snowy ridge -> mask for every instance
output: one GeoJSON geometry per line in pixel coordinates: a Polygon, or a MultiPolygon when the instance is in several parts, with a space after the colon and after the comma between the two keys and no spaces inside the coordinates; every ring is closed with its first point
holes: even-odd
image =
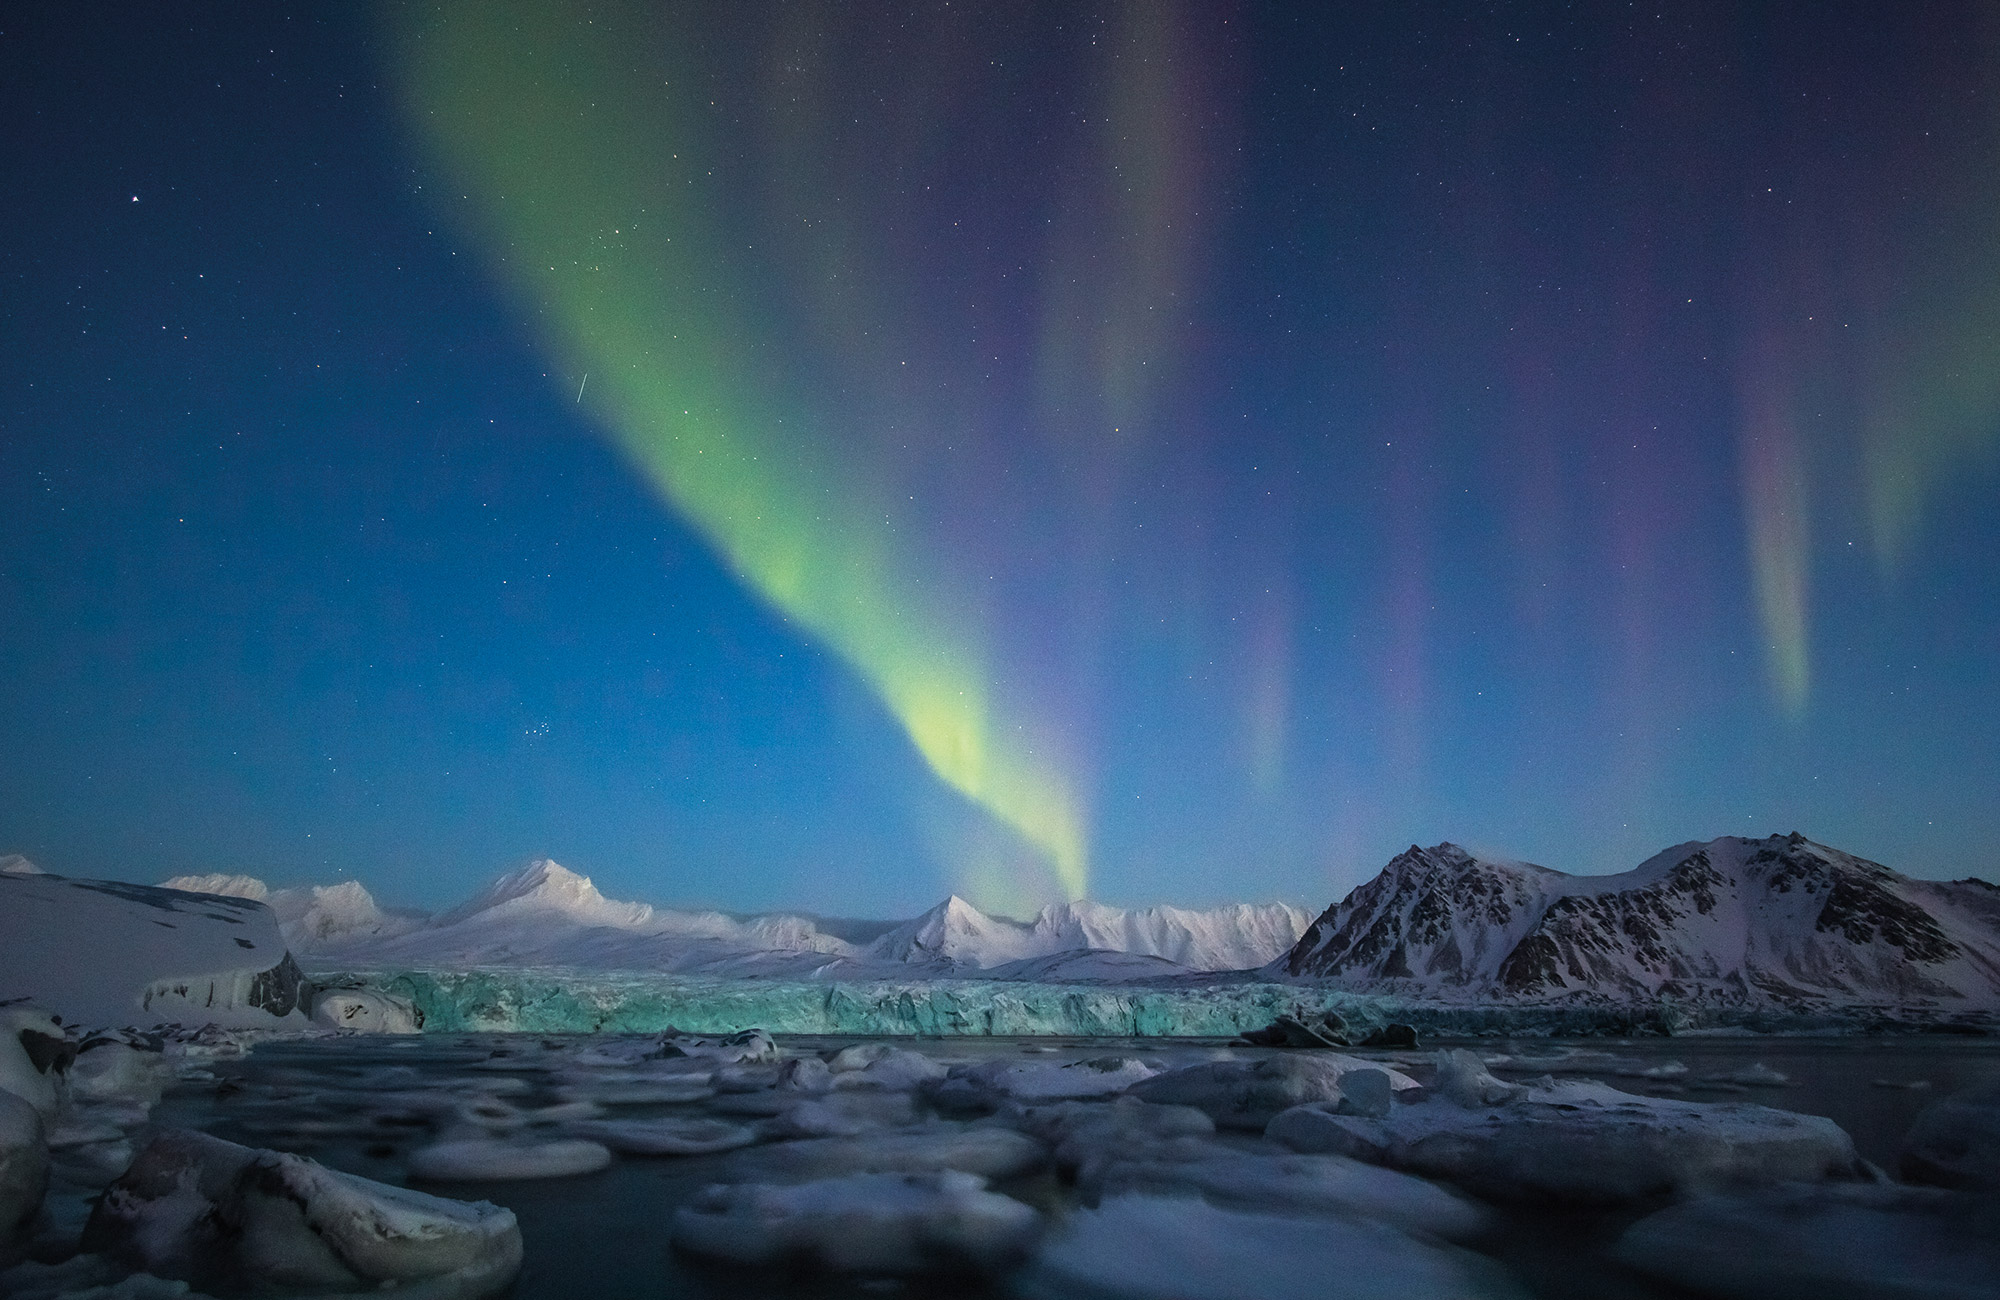
{"type": "Polygon", "coordinates": [[[1329,979],[1349,988],[1452,1000],[1683,999],[1783,1006],[1856,1003],[2000,1009],[2000,889],[1980,881],[1924,882],[1795,835],[1755,840],[1734,837],[1677,845],[1616,876],[1576,877],[1529,864],[1484,861],[1451,844],[1409,849],[1318,919],[1272,972],[1329,979]]]}
{"type": "Polygon", "coordinates": [[[955,895],[933,909],[882,936],[867,948],[868,957],[896,962],[944,962],[981,969],[995,968],[1036,958],[1091,951],[1157,958],[1190,971],[1244,970],[1262,966],[1288,950],[1312,920],[1306,911],[1283,904],[1236,904],[1204,911],[1164,907],[1127,910],[1086,901],[1047,906],[1028,923],[987,915],[955,895]]]}
{"type": "Polygon", "coordinates": [[[712,910],[679,910],[605,898],[588,878],[543,858],[499,878],[469,900],[431,918],[385,910],[356,882],[274,891],[255,877],[220,874],[174,877],[165,888],[264,902],[276,913],[292,950],[322,966],[456,968],[515,966],[824,979],[921,967],[930,975],[977,973],[1003,979],[1049,978],[1055,971],[1078,980],[1157,978],[1195,971],[1247,970],[1262,966],[1286,951],[1310,921],[1309,913],[1283,904],[1194,910],[1166,907],[1126,910],[1083,901],[1044,908],[1031,922],[986,915],[956,895],[900,926],[883,927],[783,913],[739,917],[712,910]],[[866,943],[851,942],[828,929],[842,928],[866,943]]]}
{"type": "Polygon", "coordinates": [[[195,894],[246,899],[267,904],[276,916],[286,942],[293,953],[307,954],[324,948],[389,937],[412,930],[422,923],[422,915],[384,910],[357,880],[331,885],[271,890],[265,882],[253,876],[214,873],[172,877],[159,887],[195,894]]]}

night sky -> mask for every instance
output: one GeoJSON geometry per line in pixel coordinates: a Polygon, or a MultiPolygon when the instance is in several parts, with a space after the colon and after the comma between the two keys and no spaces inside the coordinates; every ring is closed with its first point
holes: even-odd
{"type": "Polygon", "coordinates": [[[0,848],[73,876],[248,871],[280,885],[358,876],[386,902],[438,906],[533,856],[554,856],[619,898],[908,915],[952,890],[1004,912],[1080,894],[1122,904],[1283,899],[1324,907],[1409,843],[1447,840],[1576,872],[1619,870],[1678,840],[1795,831],[1919,875],[2000,878],[2000,19],[1975,4],[1623,5],[464,4],[10,7],[0,36],[0,848]]]}

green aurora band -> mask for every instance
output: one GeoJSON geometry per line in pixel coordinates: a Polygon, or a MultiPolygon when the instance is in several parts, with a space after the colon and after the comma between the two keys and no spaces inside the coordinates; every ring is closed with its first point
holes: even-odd
{"type": "Polygon", "coordinates": [[[635,47],[628,32],[540,5],[476,1],[440,5],[394,28],[410,122],[458,186],[446,205],[536,314],[548,347],[592,416],[678,513],[700,531],[744,582],[848,663],[877,694],[938,778],[1019,834],[1046,862],[1061,893],[1082,898],[1087,884],[1087,809],[1050,736],[1001,699],[989,659],[986,610],[922,543],[904,497],[874,481],[805,400],[787,397],[786,352],[751,326],[742,239],[724,240],[727,218],[707,204],[713,169],[726,165],[688,77],[661,76],[661,51],[635,47]]]}

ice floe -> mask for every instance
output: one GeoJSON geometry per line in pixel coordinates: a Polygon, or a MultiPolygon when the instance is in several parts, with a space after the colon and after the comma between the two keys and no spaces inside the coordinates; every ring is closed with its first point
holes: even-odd
{"type": "Polygon", "coordinates": [[[595,1172],[612,1163],[611,1151],[600,1142],[578,1139],[562,1139],[543,1141],[497,1138],[460,1133],[412,1150],[407,1163],[412,1177],[432,1181],[510,1181],[568,1177],[595,1172]]]}
{"type": "Polygon", "coordinates": [[[785,1186],[755,1184],[711,1186],[673,1215],[673,1243],[702,1256],[753,1266],[785,1265],[834,1271],[902,1274],[938,1271],[990,1271],[1010,1263],[1026,1251],[1040,1218],[1030,1206],[988,1190],[984,1178],[951,1170],[930,1173],[862,1174],[785,1186]]]}
{"type": "Polygon", "coordinates": [[[1430,1181],[1340,1156],[1256,1154],[1225,1149],[1199,1152],[1190,1158],[1112,1161],[1079,1182],[1088,1196],[1196,1194],[1230,1208],[1276,1214],[1301,1215],[1335,1214],[1375,1219],[1405,1231],[1423,1233],[1449,1240],[1465,1240],[1479,1235],[1491,1225],[1491,1213],[1430,1181]]]}
{"type": "Polygon", "coordinates": [[[1900,1157],[1900,1173],[1910,1181],[2000,1193],[2000,1080],[1954,1094],[1930,1106],[1918,1118],[1904,1141],[1900,1157]]]}
{"type": "Polygon", "coordinates": [[[626,1156],[687,1156],[711,1154],[752,1145],[759,1140],[757,1131],[749,1126],[711,1118],[662,1118],[635,1120],[597,1120],[575,1123],[565,1127],[568,1134],[626,1156]]]}
{"type": "MultiPolygon", "coordinates": [[[[1381,1071],[1376,1063],[1337,1053],[1318,1053],[1275,1056],[1253,1061],[1215,1061],[1173,1070],[1135,1084],[1129,1094],[1147,1102],[1193,1106],[1206,1112],[1221,1127],[1261,1132],[1277,1114],[1298,1104],[1339,1099],[1341,1076],[1352,1070],[1381,1071]]],[[[1398,1072],[1389,1072],[1392,1089],[1416,1088],[1414,1080],[1398,1072]]]]}
{"type": "Polygon", "coordinates": [[[1705,1104],[1627,1094],[1599,1083],[1542,1080],[1487,1104],[1453,1102],[1491,1094],[1487,1089],[1450,1087],[1420,1103],[1396,1105],[1380,1119],[1344,1113],[1324,1102],[1299,1106],[1274,1118],[1266,1135],[1294,1150],[1345,1155],[1453,1183],[1495,1199],[1539,1199],[1608,1204],[1732,1183],[1855,1177],[1861,1164],[1849,1136],[1830,1120],[1748,1104],[1705,1104]]]}
{"type": "Polygon", "coordinates": [[[856,1173],[919,1173],[949,1169],[997,1180],[1028,1173],[1047,1163],[1047,1148],[1022,1133],[1001,1127],[978,1127],[939,1121],[911,1130],[883,1132],[854,1137],[829,1137],[780,1142],[747,1150],[733,1158],[748,1172],[744,1181],[773,1180],[800,1181],[838,1177],[856,1173]]]}
{"type": "Polygon", "coordinates": [[[1410,1300],[1525,1300],[1525,1295],[1494,1262],[1459,1249],[1419,1239],[1373,1219],[1340,1217],[1301,1218],[1225,1209],[1197,1199],[1118,1196],[1077,1212],[1049,1236],[1016,1284],[1016,1293],[1031,1300],[1302,1300],[1410,1300]]]}
{"type": "Polygon", "coordinates": [[[1616,1246],[1615,1256],[1645,1273],[1700,1294],[1730,1300],[1968,1300],[2000,1296],[2000,1199],[1891,1185],[1784,1186],[1749,1194],[1700,1198],[1665,1208],[1631,1226],[1616,1246]]]}
{"type": "Polygon", "coordinates": [[[43,1118],[30,1103],[9,1091],[0,1091],[0,1242],[13,1233],[39,1210],[49,1178],[49,1156],[43,1118]]]}
{"type": "Polygon", "coordinates": [[[112,1256],[129,1268],[202,1286],[269,1291],[365,1292],[393,1287],[398,1297],[441,1300],[491,1296],[508,1286],[520,1266],[522,1243],[513,1213],[490,1204],[454,1201],[333,1171],[300,1156],[248,1148],[190,1131],[171,1131],[155,1138],[124,1175],[106,1191],[83,1234],[85,1251],[112,1256]]]}

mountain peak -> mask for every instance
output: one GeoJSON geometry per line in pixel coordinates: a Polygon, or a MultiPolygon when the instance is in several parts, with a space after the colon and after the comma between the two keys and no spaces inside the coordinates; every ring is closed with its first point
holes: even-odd
{"type": "Polygon", "coordinates": [[[1733,836],[1672,846],[1626,872],[1578,877],[1527,864],[1483,860],[1446,845],[1402,853],[1313,924],[1282,963],[1288,973],[1341,980],[1350,988],[1480,998],[1691,999],[1792,1004],[1815,1000],[2000,1005],[2000,926],[1978,892],[1939,882],[1919,881],[1794,833],[1757,839],[1733,836]]]}
{"type": "Polygon", "coordinates": [[[589,878],[548,859],[536,859],[518,870],[501,876],[470,900],[436,918],[435,926],[449,926],[488,916],[515,916],[525,913],[553,912],[589,924],[628,928],[644,924],[654,913],[647,904],[615,902],[604,897],[589,878]]]}
{"type": "Polygon", "coordinates": [[[257,901],[268,901],[272,891],[264,881],[253,876],[218,872],[194,875],[179,875],[162,882],[160,887],[184,892],[217,896],[242,898],[257,901]]]}

